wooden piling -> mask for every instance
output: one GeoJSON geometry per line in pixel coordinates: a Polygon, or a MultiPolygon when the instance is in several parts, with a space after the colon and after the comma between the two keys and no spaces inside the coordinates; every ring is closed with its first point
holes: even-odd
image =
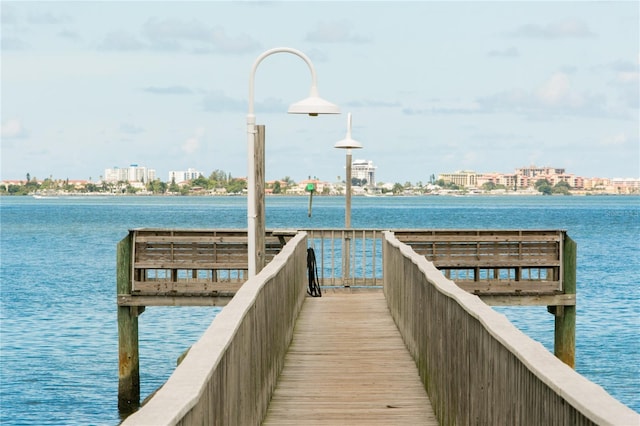
{"type": "MultiPolygon", "coordinates": [[[[118,408],[121,414],[128,414],[138,409],[140,402],[139,352],[138,345],[138,315],[145,307],[127,306],[119,306],[117,315],[118,325],[119,364],[118,399],[118,408]]],[[[132,232],[120,242],[117,247],[117,295],[130,295],[132,289],[131,284],[132,258],[132,232]]]]}
{"type": "MultiPolygon", "coordinates": [[[[555,306],[555,328],[554,351],[555,356],[571,367],[575,369],[575,338],[576,316],[576,305],[555,306]]],[[[563,290],[564,294],[576,294],[576,271],[577,245],[565,232],[563,244],[563,290]]]]}
{"type": "MultiPolygon", "coordinates": [[[[256,269],[255,273],[257,274],[265,267],[265,231],[266,227],[265,220],[265,131],[265,125],[256,125],[256,134],[254,147],[255,181],[256,188],[255,195],[255,201],[256,221],[255,225],[256,237],[256,248],[255,257],[256,269]]],[[[249,256],[253,255],[249,252],[249,256]]]]}

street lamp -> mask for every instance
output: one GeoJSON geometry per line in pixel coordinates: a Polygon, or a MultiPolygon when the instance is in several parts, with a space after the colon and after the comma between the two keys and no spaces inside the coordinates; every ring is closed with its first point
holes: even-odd
{"type": "Polygon", "coordinates": [[[257,126],[254,111],[254,95],[255,75],[258,65],[267,57],[276,53],[292,53],[305,61],[310,69],[312,81],[309,97],[290,105],[288,113],[299,114],[307,114],[314,117],[320,114],[340,114],[339,107],[319,97],[317,87],[317,78],[314,66],[305,54],[295,49],[284,47],[269,49],[256,58],[251,70],[249,84],[249,108],[247,118],[248,164],[248,195],[247,206],[248,228],[248,278],[255,276],[264,267],[265,249],[264,239],[265,235],[264,192],[264,125],[257,126]]]}
{"type": "MultiPolygon", "coordinates": [[[[352,149],[357,149],[362,148],[362,144],[351,137],[352,122],[351,113],[348,113],[347,122],[347,133],[345,139],[338,141],[334,147],[341,149],[346,149],[346,177],[345,200],[345,228],[349,229],[351,225],[351,194],[352,166],[352,149]]],[[[347,233],[345,237],[343,257],[343,274],[345,282],[345,286],[348,286],[348,282],[350,270],[350,256],[351,252],[350,237],[347,233]]]]}
{"type": "Polygon", "coordinates": [[[351,137],[352,121],[351,113],[348,113],[347,126],[347,133],[345,139],[338,141],[334,147],[341,149],[346,149],[346,186],[345,197],[346,201],[345,216],[345,227],[350,228],[351,208],[351,196],[352,162],[352,154],[351,150],[362,148],[362,144],[351,137]]]}

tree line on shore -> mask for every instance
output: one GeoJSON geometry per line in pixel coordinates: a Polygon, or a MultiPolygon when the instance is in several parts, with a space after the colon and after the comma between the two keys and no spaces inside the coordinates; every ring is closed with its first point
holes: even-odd
{"type": "MultiPolygon", "coordinates": [[[[27,195],[43,193],[79,193],[132,194],[141,193],[159,195],[169,194],[180,195],[187,195],[201,192],[208,193],[215,192],[223,194],[240,194],[247,189],[247,181],[243,178],[233,178],[230,173],[215,169],[208,177],[201,175],[197,178],[187,182],[176,183],[175,180],[164,182],[158,179],[135,186],[126,181],[108,182],[101,180],[95,183],[90,180],[79,184],[71,182],[67,179],[54,179],[50,177],[41,181],[27,173],[25,182],[7,184],[0,184],[0,195],[27,195]]],[[[562,182],[552,185],[547,179],[540,179],[534,184],[535,189],[544,195],[561,194],[569,195],[571,188],[568,183],[562,182]]],[[[391,192],[395,194],[400,194],[409,190],[417,190],[421,193],[428,192],[427,186],[419,182],[414,185],[410,181],[403,184],[395,183],[391,190],[382,190],[382,192],[391,192]]],[[[274,194],[284,194],[297,183],[287,176],[266,186],[274,194]]],[[[428,184],[445,190],[466,192],[466,189],[453,183],[442,180],[438,180],[432,175],[428,184]]],[[[482,185],[482,191],[505,190],[509,189],[502,185],[498,185],[490,182],[482,185]]],[[[366,186],[366,182],[353,177],[351,185],[360,186],[366,186]]]]}
{"type": "Polygon", "coordinates": [[[56,179],[49,177],[41,181],[27,173],[26,180],[19,183],[0,184],[0,194],[7,195],[27,195],[41,193],[95,193],[118,194],[135,194],[140,192],[156,194],[178,194],[185,195],[196,190],[218,190],[229,193],[241,193],[246,187],[246,179],[235,178],[223,171],[215,170],[208,178],[201,176],[188,182],[176,183],[174,179],[170,182],[164,182],[158,179],[133,186],[129,181],[108,182],[103,180],[96,182],[89,181],[80,183],[72,182],[67,179],[56,179]]]}

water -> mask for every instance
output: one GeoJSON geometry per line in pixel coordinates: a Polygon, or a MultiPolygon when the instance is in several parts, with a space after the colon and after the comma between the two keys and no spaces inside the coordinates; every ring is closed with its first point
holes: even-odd
{"type": "MultiPolygon", "coordinates": [[[[203,228],[246,228],[246,199],[242,197],[77,197],[50,199],[5,197],[0,199],[1,238],[0,375],[0,423],[6,425],[114,425],[120,422],[117,407],[118,372],[115,267],[116,244],[134,227],[203,228]]],[[[578,244],[578,287],[576,369],[634,410],[640,411],[640,242],[640,197],[355,197],[352,208],[353,228],[565,229],[578,244]]],[[[140,318],[140,358],[142,399],[164,382],[175,367],[176,358],[198,339],[220,308],[151,307],[140,318]]],[[[267,197],[267,228],[339,228],[344,226],[344,199],[339,197],[314,197],[312,218],[307,217],[308,199],[304,197],[267,197]]],[[[544,307],[495,308],[509,317],[520,329],[552,351],[553,345],[553,318],[544,307]]]]}

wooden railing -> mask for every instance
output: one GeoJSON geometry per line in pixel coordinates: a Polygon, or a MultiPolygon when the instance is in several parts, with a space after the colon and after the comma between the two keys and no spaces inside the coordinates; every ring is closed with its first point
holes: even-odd
{"type": "Polygon", "coordinates": [[[305,296],[307,241],[303,231],[295,236],[261,272],[246,282],[227,306],[222,310],[202,337],[191,349],[164,386],[138,411],[127,418],[122,425],[257,425],[262,421],[284,361],[284,357],[292,337],[295,321],[305,296]]]}
{"type": "Polygon", "coordinates": [[[477,297],[465,291],[443,275],[423,254],[419,254],[388,231],[384,241],[384,291],[392,315],[409,350],[413,356],[437,417],[441,425],[514,425],[518,424],[589,425],[593,424],[628,425],[640,423],[640,416],[612,397],[599,386],[591,382],[554,357],[540,344],[523,334],[503,316],[490,308],[477,297]]]}
{"type": "Polygon", "coordinates": [[[479,296],[487,303],[493,305],[505,304],[562,306],[567,305],[575,305],[575,291],[564,287],[564,231],[559,230],[393,230],[397,239],[411,246],[416,253],[422,255],[464,290],[479,296]]]}
{"type": "Polygon", "coordinates": [[[327,287],[332,286],[382,286],[382,231],[369,229],[307,229],[309,245],[316,253],[320,285],[327,287]]]}
{"type": "MultiPolygon", "coordinates": [[[[245,230],[224,229],[214,230],[184,229],[154,229],[146,228],[129,231],[132,242],[132,270],[130,292],[119,294],[119,305],[135,306],[178,305],[225,305],[247,279],[247,234],[245,230]]],[[[267,262],[271,261],[296,232],[280,231],[276,233],[269,231],[265,239],[265,251],[267,262]]]]}
{"type": "MultiPolygon", "coordinates": [[[[443,275],[427,258],[432,257],[450,277],[456,268],[474,271],[468,276],[457,274],[460,282],[487,282],[493,292],[507,281],[514,288],[553,281],[553,291],[575,291],[575,244],[561,231],[542,231],[538,237],[519,230],[516,236],[504,231],[441,231],[313,230],[305,231],[268,231],[271,260],[259,274],[239,286],[246,263],[246,231],[134,230],[118,244],[118,315],[120,363],[119,407],[137,407],[139,400],[139,381],[137,343],[137,317],[148,304],[216,304],[224,293],[224,285],[237,285],[236,290],[229,291],[227,305],[162,388],[139,412],[126,419],[125,425],[160,424],[259,424],[278,376],[307,285],[307,247],[315,248],[322,286],[383,286],[392,315],[415,361],[441,424],[638,424],[638,415],[563,364],[473,295],[443,275]],[[546,271],[542,279],[525,271],[534,268],[546,271]],[[495,273],[475,273],[484,269],[496,269],[495,273]]],[[[556,315],[556,339],[573,358],[575,299],[563,301],[538,289],[537,301],[560,300],[556,315]]]]}

